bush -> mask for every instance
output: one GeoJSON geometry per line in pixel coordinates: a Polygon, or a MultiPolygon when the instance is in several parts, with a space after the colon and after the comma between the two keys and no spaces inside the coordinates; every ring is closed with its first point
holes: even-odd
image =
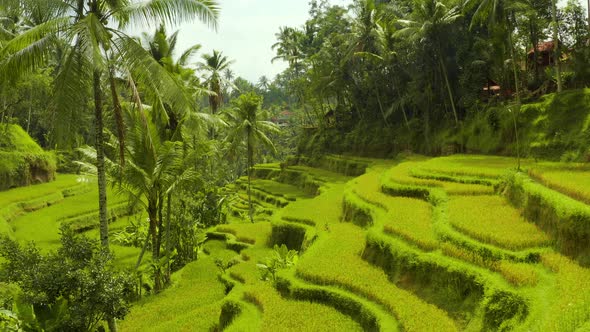
{"type": "Polygon", "coordinates": [[[0,254],[4,259],[1,270],[2,279],[19,286],[22,291],[20,300],[29,305],[34,315],[36,321],[30,323],[33,329],[68,331],[93,331],[101,321],[107,317],[123,319],[129,310],[129,302],[134,295],[132,279],[129,274],[117,271],[112,264],[111,254],[103,250],[97,242],[84,237],[77,237],[72,230],[62,227],[61,246],[57,252],[44,255],[33,245],[23,248],[19,244],[4,237],[0,239],[0,254]]]}

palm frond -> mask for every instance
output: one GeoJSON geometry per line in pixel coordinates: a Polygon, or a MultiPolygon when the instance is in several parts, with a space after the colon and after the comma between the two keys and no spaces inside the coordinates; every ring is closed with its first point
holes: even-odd
{"type": "Polygon", "coordinates": [[[69,18],[59,18],[47,22],[33,28],[17,36],[6,43],[0,52],[0,79],[5,80],[10,79],[14,80],[33,71],[38,68],[44,65],[51,52],[57,34],[65,28],[69,22],[69,18]]]}
{"type": "Polygon", "coordinates": [[[150,0],[152,1],[135,2],[122,9],[120,14],[128,18],[128,22],[142,26],[148,26],[154,22],[161,22],[167,25],[176,25],[193,21],[197,18],[211,27],[217,29],[217,22],[220,8],[217,1],[213,0],[150,0]]]}

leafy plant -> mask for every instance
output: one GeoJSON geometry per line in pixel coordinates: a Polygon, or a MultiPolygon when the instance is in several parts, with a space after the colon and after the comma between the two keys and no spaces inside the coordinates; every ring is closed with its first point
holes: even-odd
{"type": "Polygon", "coordinates": [[[109,317],[122,319],[128,312],[130,299],[133,293],[131,277],[126,273],[116,270],[112,263],[112,255],[102,249],[97,242],[82,236],[76,236],[73,230],[62,226],[61,247],[55,252],[44,255],[32,244],[23,248],[17,243],[5,237],[0,239],[0,254],[4,260],[0,269],[2,279],[19,286],[22,292],[12,310],[25,323],[41,327],[32,329],[90,331],[95,329],[102,320],[109,317]]]}
{"type": "Polygon", "coordinates": [[[275,282],[279,270],[286,269],[293,266],[297,263],[298,259],[298,252],[295,250],[289,250],[286,245],[282,244],[279,248],[278,244],[274,246],[274,252],[272,256],[266,258],[265,262],[257,264],[258,269],[261,271],[261,276],[262,280],[268,281],[269,280],[275,282]]]}

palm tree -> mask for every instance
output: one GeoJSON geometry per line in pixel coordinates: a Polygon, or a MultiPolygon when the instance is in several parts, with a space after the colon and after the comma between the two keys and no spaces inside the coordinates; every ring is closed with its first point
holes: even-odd
{"type": "Polygon", "coordinates": [[[260,77],[257,85],[261,90],[266,91],[269,89],[270,83],[270,82],[267,76],[264,75],[260,77]]]}
{"type": "Polygon", "coordinates": [[[505,27],[507,31],[507,40],[510,52],[511,61],[515,84],[517,107],[517,112],[518,114],[521,102],[520,95],[520,84],[513,41],[514,25],[514,8],[518,5],[518,1],[498,0],[476,0],[479,4],[472,18],[471,26],[484,23],[487,19],[487,25],[491,27],[498,25],[497,26],[505,27]]]}
{"type": "MultiPolygon", "coordinates": [[[[198,18],[215,28],[218,14],[218,6],[215,0],[152,0],[139,3],[127,0],[49,0],[32,2],[38,4],[51,3],[52,16],[46,21],[10,40],[0,52],[0,78],[4,81],[17,78],[42,66],[50,55],[58,39],[62,39],[62,63],[56,78],[56,102],[58,110],[71,113],[76,112],[77,101],[86,99],[85,91],[91,90],[93,94],[96,134],[95,142],[99,197],[100,235],[102,245],[108,249],[108,235],[106,181],[103,131],[104,95],[102,81],[106,76],[110,86],[119,136],[121,162],[124,163],[124,127],[114,73],[125,73],[133,91],[133,100],[141,104],[140,95],[134,82],[139,82],[155,96],[160,105],[166,101],[180,109],[192,107],[191,102],[183,92],[179,83],[158,64],[141,46],[137,40],[127,35],[123,29],[131,24],[151,24],[155,22],[173,25],[198,18]]],[[[3,0],[4,5],[20,6],[20,0],[3,0]]]]}
{"type": "Polygon", "coordinates": [[[200,44],[193,45],[183,51],[176,62],[173,57],[176,50],[178,36],[179,30],[175,31],[172,35],[168,36],[164,25],[160,25],[156,30],[152,36],[143,32],[143,39],[147,45],[147,49],[154,59],[163,66],[164,66],[168,72],[180,74],[183,68],[187,66],[191,60],[201,48],[200,44]]]}
{"type": "Polygon", "coordinates": [[[455,123],[458,126],[459,121],[452,90],[449,80],[441,43],[442,33],[461,16],[459,8],[455,7],[450,9],[441,2],[437,0],[423,0],[416,5],[418,5],[413,14],[413,20],[397,20],[406,27],[397,32],[397,36],[408,36],[414,40],[432,46],[438,61],[439,68],[444,80],[454,117],[455,123]]]}
{"type": "Polygon", "coordinates": [[[149,236],[151,240],[152,258],[156,265],[154,273],[154,291],[159,291],[162,287],[161,272],[157,263],[161,256],[163,226],[162,213],[166,200],[170,200],[170,195],[175,188],[194,179],[196,175],[193,169],[184,165],[185,153],[182,141],[180,140],[181,126],[171,135],[171,140],[162,139],[158,133],[157,125],[143,109],[136,112],[128,112],[129,121],[132,125],[128,132],[128,143],[125,148],[128,160],[127,166],[113,165],[112,173],[115,178],[121,179],[121,183],[114,183],[114,187],[133,197],[136,202],[144,206],[149,218],[149,236]]]}
{"type": "Polygon", "coordinates": [[[212,94],[209,97],[209,103],[212,114],[217,114],[223,100],[222,88],[222,84],[226,84],[231,85],[231,82],[227,82],[224,75],[222,75],[234,61],[223,55],[221,51],[214,50],[212,54],[206,54],[202,56],[204,61],[199,64],[200,69],[206,74],[206,81],[212,94]]]}
{"type": "Polygon", "coordinates": [[[288,27],[281,27],[278,33],[274,34],[278,41],[270,47],[277,52],[277,55],[270,61],[274,63],[277,60],[284,60],[295,69],[296,75],[299,75],[301,69],[301,61],[304,57],[301,47],[301,43],[304,37],[303,32],[294,28],[288,27]]]}
{"type": "Polygon", "coordinates": [[[562,92],[563,87],[561,73],[561,56],[559,38],[559,26],[557,16],[558,15],[557,10],[557,0],[551,0],[552,10],[551,9],[552,15],[552,28],[553,36],[555,65],[557,85],[557,93],[562,92]]]}
{"type": "MultiPolygon", "coordinates": [[[[175,61],[174,56],[176,49],[178,35],[179,31],[176,31],[168,37],[165,26],[161,25],[152,35],[145,33],[143,35],[143,42],[147,51],[167,72],[178,78],[183,82],[185,87],[195,99],[207,92],[202,87],[199,80],[195,74],[194,69],[188,67],[190,61],[201,48],[201,44],[196,44],[184,50],[180,56],[175,61]]],[[[162,129],[169,129],[174,132],[179,122],[184,115],[180,112],[184,110],[174,110],[166,103],[163,110],[158,109],[154,109],[161,117],[160,122],[168,123],[167,127],[162,129]]]]}
{"type": "Polygon", "coordinates": [[[240,145],[245,144],[247,161],[248,183],[249,217],[251,222],[253,222],[253,207],[251,197],[251,174],[254,163],[254,157],[256,149],[260,145],[270,149],[276,154],[276,150],[272,142],[266,134],[273,133],[277,134],[281,131],[275,124],[269,121],[260,120],[261,114],[262,97],[254,93],[249,93],[242,95],[235,100],[233,108],[229,110],[225,114],[228,118],[230,125],[230,130],[227,139],[233,145],[234,149],[240,145]]]}

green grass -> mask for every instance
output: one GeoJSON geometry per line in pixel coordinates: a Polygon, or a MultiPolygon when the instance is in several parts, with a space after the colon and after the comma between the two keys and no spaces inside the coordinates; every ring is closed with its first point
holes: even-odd
{"type": "Polygon", "coordinates": [[[546,186],[587,204],[590,204],[590,171],[586,170],[564,169],[561,170],[551,169],[544,170],[543,168],[540,169],[530,169],[529,174],[530,176],[541,183],[546,186]]]}
{"type": "Polygon", "coordinates": [[[389,234],[393,234],[416,244],[421,248],[427,250],[432,250],[439,247],[438,239],[435,234],[432,219],[432,212],[429,204],[421,200],[410,198],[397,197],[389,200],[387,204],[388,211],[383,221],[383,231],[389,234]]]}
{"type": "Polygon", "coordinates": [[[345,186],[343,183],[334,183],[320,195],[312,199],[301,199],[293,202],[283,209],[279,215],[284,219],[288,221],[298,222],[309,225],[314,225],[320,228],[324,228],[328,225],[340,222],[342,213],[341,209],[342,205],[342,197],[345,186]]]}
{"type": "Polygon", "coordinates": [[[339,173],[328,170],[298,165],[300,166],[290,166],[289,169],[304,172],[312,177],[325,182],[336,183],[341,183],[345,182],[351,178],[339,173]]]}
{"type": "MultiPolygon", "coordinates": [[[[334,156],[323,167],[347,172],[348,163],[371,165],[363,175],[353,178],[331,171],[304,166],[289,166],[284,174],[280,174],[280,165],[262,166],[256,172],[268,168],[265,179],[254,179],[254,189],[263,197],[270,196],[288,200],[288,206],[281,208],[257,199],[256,224],[229,217],[229,223],[208,230],[210,237],[197,261],[189,264],[173,275],[173,286],[160,294],[146,297],[134,305],[130,314],[119,326],[122,331],[212,331],[224,318],[223,313],[233,312],[233,322],[227,326],[227,331],[358,331],[362,330],[403,331],[472,331],[510,329],[517,331],[576,331],[590,320],[590,270],[550,248],[542,246],[554,243],[587,247],[586,216],[590,221],[590,207],[572,193],[575,187],[584,192],[586,184],[581,168],[558,164],[524,162],[525,167],[533,167],[556,183],[543,182],[550,189],[519,174],[506,177],[501,185],[511,201],[524,208],[526,219],[500,196],[488,195],[515,160],[511,158],[461,155],[430,159],[417,156],[399,164],[395,161],[366,160],[334,156]],[[277,284],[261,281],[257,264],[275,253],[268,245],[277,242],[301,248],[299,261],[294,268],[280,272],[277,284]],[[215,263],[216,258],[235,263],[222,276],[215,263]],[[369,222],[359,222],[364,228],[343,221],[353,221],[346,216],[367,217],[369,222]],[[581,175],[568,182],[566,171],[576,171],[581,175]],[[538,222],[552,239],[527,220],[538,222]],[[557,188],[558,183],[568,187],[571,192],[557,188]],[[522,315],[514,320],[511,315],[519,311],[522,315]],[[555,235],[568,236],[565,242],[555,235]]],[[[59,223],[97,212],[96,184],[80,185],[76,176],[60,176],[55,182],[0,192],[0,217],[7,216],[11,223],[0,223],[0,232],[11,232],[20,242],[35,241],[44,250],[55,248],[59,240],[59,223]]],[[[140,249],[111,244],[120,268],[135,265],[140,249]]],[[[237,197],[232,208],[247,208],[239,183],[226,189],[237,197]]],[[[109,225],[111,234],[122,231],[136,215],[117,219],[109,225]]],[[[114,206],[121,200],[109,192],[109,206],[114,206]]],[[[98,228],[84,233],[98,239],[98,228]]],[[[143,263],[149,263],[149,253],[143,263]]]]}
{"type": "MultiPolygon", "coordinates": [[[[0,191],[0,206],[6,206],[10,204],[15,203],[32,200],[32,199],[39,198],[61,191],[64,189],[76,186],[81,186],[85,185],[78,181],[84,177],[78,175],[64,174],[58,174],[55,180],[51,182],[29,186],[16,188],[4,191],[0,191]]],[[[94,185],[94,183],[90,183],[87,185],[94,185]]]]}
{"type": "Polygon", "coordinates": [[[15,187],[22,186],[26,186],[34,183],[51,181],[55,176],[57,165],[56,155],[52,152],[45,152],[41,148],[21,127],[15,124],[0,124],[0,161],[0,190],[4,190],[15,187]]]}
{"type": "Polygon", "coordinates": [[[561,255],[553,253],[543,255],[542,261],[545,266],[555,273],[555,278],[552,291],[549,295],[553,300],[549,310],[547,310],[545,320],[541,322],[536,322],[535,327],[540,331],[574,331],[590,319],[590,270],[586,268],[581,267],[570,259],[561,255]]]}
{"type": "Polygon", "coordinates": [[[510,206],[508,202],[503,198],[499,196],[457,196],[450,199],[448,205],[449,220],[452,225],[459,230],[472,237],[485,243],[493,244],[507,249],[518,250],[533,247],[545,246],[549,244],[550,238],[544,233],[534,224],[526,221],[520,214],[518,210],[510,206]]]}
{"type": "Polygon", "coordinates": [[[271,231],[270,223],[266,222],[261,222],[257,223],[251,223],[235,224],[221,225],[217,227],[217,232],[222,232],[229,233],[235,235],[237,240],[243,242],[254,244],[265,245],[267,240],[270,235],[271,231]]]}
{"type": "Polygon", "coordinates": [[[0,127],[0,151],[18,152],[37,153],[42,153],[43,151],[39,145],[18,125],[14,124],[2,124],[0,127]]]}
{"type": "Polygon", "coordinates": [[[216,273],[217,269],[212,258],[204,256],[197,261],[189,264],[174,275],[175,284],[156,296],[147,297],[135,304],[126,318],[119,323],[121,331],[164,331],[168,330],[183,331],[209,331],[217,324],[221,310],[221,302],[225,295],[223,285],[218,281],[216,273]]]}
{"type": "Polygon", "coordinates": [[[244,295],[247,300],[259,307],[263,314],[260,331],[351,331],[362,331],[361,326],[351,318],[326,305],[311,302],[287,300],[281,297],[271,284],[262,282],[254,288],[246,291],[244,295]]]}
{"type": "Polygon", "coordinates": [[[367,262],[361,259],[360,255],[365,245],[364,232],[359,228],[351,224],[342,224],[333,227],[330,233],[311,247],[302,258],[297,267],[297,275],[315,284],[338,286],[365,297],[383,306],[399,320],[404,330],[409,331],[455,331],[456,327],[451,319],[442,310],[424,302],[409,292],[398,288],[388,280],[387,275],[367,262]]]}
{"type": "Polygon", "coordinates": [[[489,194],[493,193],[493,188],[489,186],[485,185],[471,183],[449,182],[442,181],[431,179],[423,179],[412,176],[413,169],[423,167],[426,163],[422,161],[408,161],[391,168],[390,170],[385,173],[384,178],[398,184],[412,186],[427,187],[431,188],[435,187],[442,188],[449,194],[464,195],[468,195],[489,194]]]}
{"type": "Polygon", "coordinates": [[[511,173],[506,179],[506,194],[512,203],[522,209],[525,217],[534,222],[554,239],[561,253],[577,259],[585,265],[590,265],[590,248],[586,245],[590,234],[590,206],[563,194],[537,183],[521,173],[511,173]]]}
{"type": "MultiPolygon", "coordinates": [[[[70,218],[84,215],[88,213],[95,213],[98,209],[98,193],[96,189],[85,193],[69,197],[60,202],[42,209],[25,214],[15,219],[11,222],[16,238],[23,243],[34,241],[41,248],[49,249],[54,248],[59,244],[59,229],[63,220],[70,218]]],[[[108,203],[112,206],[119,204],[125,201],[125,197],[117,197],[109,189],[108,196],[109,198],[108,203]]]]}
{"type": "MultiPolygon", "coordinates": [[[[515,169],[517,166],[517,159],[512,157],[487,156],[469,155],[453,155],[453,156],[434,158],[424,162],[418,167],[421,169],[446,174],[464,176],[491,178],[497,178],[503,175],[509,169],[515,169]]],[[[535,163],[530,159],[522,159],[521,166],[526,167],[535,163]]]]}
{"type": "MultiPolygon", "coordinates": [[[[380,180],[382,168],[371,169],[364,175],[353,180],[349,184],[349,190],[351,190],[363,200],[376,206],[371,212],[374,224],[378,227],[382,227],[384,232],[397,236],[414,243],[421,248],[427,250],[432,250],[438,247],[438,241],[434,231],[432,219],[432,213],[430,205],[424,201],[415,198],[393,197],[380,192],[380,180]]],[[[355,204],[354,199],[352,199],[351,204],[355,204]]]]}
{"type": "MultiPolygon", "coordinates": [[[[251,182],[251,186],[268,194],[283,197],[290,200],[303,197],[310,197],[308,195],[297,187],[292,185],[282,183],[270,180],[262,179],[257,179],[251,182]]],[[[247,185],[247,182],[241,182],[245,185],[247,185]]]]}
{"type": "Polygon", "coordinates": [[[442,253],[448,256],[486,268],[499,273],[511,284],[517,286],[535,286],[539,281],[539,274],[536,268],[531,264],[514,262],[506,259],[498,260],[490,260],[483,257],[476,251],[470,251],[450,243],[446,242],[441,245],[442,253]]]}

